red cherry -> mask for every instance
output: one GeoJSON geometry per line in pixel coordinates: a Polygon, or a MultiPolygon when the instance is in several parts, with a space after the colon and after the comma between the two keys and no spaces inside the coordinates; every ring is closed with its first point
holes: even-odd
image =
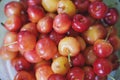
{"type": "Polygon", "coordinates": [[[117,10],[115,9],[117,8],[109,8],[108,11],[105,16],[103,20],[105,20],[103,21],[109,25],[113,25],[117,22],[119,17],[118,18],[119,15],[117,10]]]}
{"type": "Polygon", "coordinates": [[[106,5],[102,2],[94,1],[96,2],[92,2],[89,7],[89,11],[90,15],[96,19],[100,19],[104,18],[106,13],[107,13],[107,9],[108,9],[106,5]]]}
{"type": "Polygon", "coordinates": [[[84,58],[83,53],[82,55],[81,53],[71,58],[72,64],[74,66],[83,66],[85,63],[85,56],[84,58]]]}
{"type": "Polygon", "coordinates": [[[90,22],[88,18],[80,14],[76,14],[73,18],[73,21],[72,26],[73,30],[75,30],[77,32],[82,32],[86,31],[89,27],[90,26],[90,22]]]}
{"type": "Polygon", "coordinates": [[[94,50],[95,54],[99,57],[103,57],[101,58],[108,57],[111,53],[112,55],[113,49],[112,45],[108,42],[104,40],[100,39],[98,39],[94,44],[94,50]]]}
{"type": "Polygon", "coordinates": [[[112,66],[111,62],[106,59],[99,58],[94,62],[93,66],[94,72],[99,76],[103,77],[108,75],[112,70],[112,66]]]}
{"type": "Polygon", "coordinates": [[[84,80],[85,73],[84,72],[81,68],[77,67],[72,67],[74,68],[71,68],[67,74],[67,78],[66,76],[67,80],[84,80]]]}

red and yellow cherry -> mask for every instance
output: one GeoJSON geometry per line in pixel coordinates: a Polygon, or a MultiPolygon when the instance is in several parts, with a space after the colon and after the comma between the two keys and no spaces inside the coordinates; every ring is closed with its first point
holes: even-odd
{"type": "Polygon", "coordinates": [[[32,50],[35,48],[36,42],[36,36],[32,33],[28,31],[20,31],[18,34],[18,42],[19,50],[22,52],[32,50]]]}
{"type": "Polygon", "coordinates": [[[31,6],[29,6],[27,10],[28,16],[30,21],[34,23],[37,23],[40,19],[44,17],[45,13],[42,7],[35,5],[31,6]]]}
{"type": "Polygon", "coordinates": [[[23,55],[28,62],[33,63],[37,63],[43,60],[41,57],[40,58],[38,54],[37,54],[35,49],[32,50],[28,51],[27,51],[23,53],[23,55]]]}
{"type": "Polygon", "coordinates": [[[54,41],[49,38],[41,38],[43,39],[39,39],[37,42],[36,47],[36,51],[38,55],[42,58],[46,60],[48,60],[52,59],[57,52],[57,47],[54,41]]]}
{"type": "Polygon", "coordinates": [[[35,75],[37,80],[48,80],[49,76],[53,74],[53,72],[50,65],[41,65],[43,66],[39,66],[36,70],[35,75]]]}
{"type": "Polygon", "coordinates": [[[30,23],[32,22],[28,23],[27,23],[24,25],[23,26],[20,30],[21,31],[28,31],[32,33],[37,37],[38,35],[37,25],[34,23],[30,23]]]}
{"type": "Polygon", "coordinates": [[[42,0],[42,2],[41,2],[44,9],[48,12],[56,12],[57,11],[57,7],[58,3],[60,0],[42,0]]]}
{"type": "Polygon", "coordinates": [[[7,32],[4,38],[4,46],[6,46],[7,50],[13,52],[18,52],[19,51],[18,47],[17,36],[17,32],[7,32]]]}
{"type": "Polygon", "coordinates": [[[90,26],[87,31],[83,32],[83,34],[82,35],[85,40],[88,44],[94,44],[94,42],[98,39],[104,39],[105,38],[107,33],[105,27],[101,24],[95,24],[91,26],[90,26]]]}
{"type": "Polygon", "coordinates": [[[23,11],[23,7],[21,3],[17,1],[12,1],[10,2],[9,2],[5,5],[4,10],[5,15],[8,17],[15,15],[21,15],[22,11],[23,11]]]}
{"type": "Polygon", "coordinates": [[[0,58],[4,60],[10,60],[16,57],[17,54],[20,54],[17,52],[12,52],[7,49],[7,47],[3,46],[0,48],[0,58]]]}
{"type": "Polygon", "coordinates": [[[71,56],[76,56],[80,51],[80,46],[81,46],[78,40],[74,37],[63,37],[65,38],[61,39],[58,45],[58,50],[61,55],[66,56],[70,55],[71,56]]]}
{"type": "Polygon", "coordinates": [[[19,31],[19,30],[22,26],[23,23],[22,22],[21,16],[15,15],[11,15],[13,16],[8,17],[4,24],[4,27],[9,31],[15,31],[13,32],[19,31]]]}
{"type": "Polygon", "coordinates": [[[62,34],[66,33],[70,28],[72,23],[72,21],[69,15],[65,13],[60,13],[62,14],[58,14],[54,19],[53,24],[53,28],[57,33],[62,34]]]}
{"type": "Polygon", "coordinates": [[[20,71],[15,75],[14,80],[36,80],[34,76],[30,73],[26,71],[20,71]]]}
{"type": "Polygon", "coordinates": [[[38,21],[37,25],[37,29],[40,33],[44,33],[44,34],[48,33],[52,31],[53,23],[53,18],[49,16],[46,16],[44,17],[38,21]]]}
{"type": "Polygon", "coordinates": [[[70,65],[68,60],[67,57],[61,56],[57,58],[53,60],[53,61],[51,65],[52,71],[57,74],[66,75],[66,74],[70,68],[70,65]]]}
{"type": "Polygon", "coordinates": [[[86,64],[89,65],[93,65],[93,64],[96,60],[98,58],[93,50],[93,46],[91,46],[87,47],[84,51],[84,55],[86,64]]]}
{"type": "Polygon", "coordinates": [[[72,17],[73,16],[76,14],[76,7],[72,1],[70,0],[60,0],[57,5],[57,12],[58,14],[65,13],[72,17]]]}

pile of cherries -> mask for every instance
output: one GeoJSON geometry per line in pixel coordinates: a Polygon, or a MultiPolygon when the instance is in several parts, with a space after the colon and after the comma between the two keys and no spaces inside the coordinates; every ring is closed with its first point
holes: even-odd
{"type": "Polygon", "coordinates": [[[4,12],[6,17],[7,17],[6,21],[1,24],[5,27],[8,32],[5,34],[3,46],[0,49],[0,57],[5,60],[10,60],[12,65],[15,69],[17,73],[14,78],[14,80],[107,80],[108,74],[114,70],[118,69],[119,65],[119,59],[115,53],[120,49],[120,38],[118,37],[117,30],[115,25],[118,20],[119,15],[117,9],[112,7],[108,7],[102,0],[21,0],[17,1],[12,1],[7,3],[4,7],[4,12]]]}

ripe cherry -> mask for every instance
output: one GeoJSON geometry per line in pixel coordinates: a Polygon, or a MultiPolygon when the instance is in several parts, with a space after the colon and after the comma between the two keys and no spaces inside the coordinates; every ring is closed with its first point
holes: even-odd
{"type": "Polygon", "coordinates": [[[105,16],[103,20],[104,20],[105,23],[109,25],[113,25],[118,21],[118,17],[119,15],[117,10],[115,9],[117,8],[109,8],[108,11],[105,16]]]}
{"type": "Polygon", "coordinates": [[[110,61],[106,59],[100,58],[99,58],[94,62],[93,66],[94,72],[99,76],[103,77],[108,75],[112,70],[112,65],[110,61]]]}
{"type": "Polygon", "coordinates": [[[69,80],[84,80],[85,73],[84,72],[80,67],[75,67],[71,68],[67,74],[67,75],[66,79],[69,80]]]}
{"type": "Polygon", "coordinates": [[[73,18],[72,28],[77,32],[82,32],[86,31],[89,27],[90,26],[90,22],[88,18],[80,14],[76,14],[73,18]]]}
{"type": "Polygon", "coordinates": [[[105,40],[101,39],[100,39],[96,40],[96,42],[94,44],[94,50],[95,54],[99,57],[103,57],[101,58],[108,57],[111,53],[112,55],[113,49],[113,48],[111,44],[105,40]]]}
{"type": "Polygon", "coordinates": [[[107,9],[108,9],[106,5],[102,2],[94,1],[96,2],[92,2],[89,7],[89,11],[90,15],[96,19],[100,19],[104,18],[106,13],[107,13],[107,9]]]}

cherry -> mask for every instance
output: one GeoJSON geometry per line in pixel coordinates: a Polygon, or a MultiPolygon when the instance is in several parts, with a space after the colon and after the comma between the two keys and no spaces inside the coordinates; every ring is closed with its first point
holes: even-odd
{"type": "Polygon", "coordinates": [[[13,15],[21,15],[22,11],[23,11],[23,7],[21,3],[17,1],[13,1],[9,2],[5,5],[4,10],[5,15],[8,17],[9,17],[13,15]]]}
{"type": "Polygon", "coordinates": [[[37,80],[48,80],[49,76],[53,74],[53,72],[50,65],[41,65],[43,66],[39,66],[36,70],[35,75],[37,80]]]}
{"type": "Polygon", "coordinates": [[[52,59],[57,52],[57,47],[54,41],[49,38],[41,38],[43,39],[39,39],[37,42],[36,47],[36,51],[39,56],[44,59],[48,60],[52,59]]]}
{"type": "Polygon", "coordinates": [[[79,53],[79,54],[73,57],[71,57],[71,61],[73,66],[80,66],[80,67],[84,66],[85,62],[85,56],[84,58],[83,54],[79,53]]]}
{"type": "Polygon", "coordinates": [[[57,46],[59,42],[59,41],[66,36],[64,35],[66,34],[60,34],[56,32],[53,30],[52,30],[49,35],[49,38],[56,42],[57,46]]]}
{"type": "Polygon", "coordinates": [[[93,46],[91,46],[87,47],[84,51],[85,63],[88,65],[93,65],[94,61],[95,62],[98,57],[96,56],[94,51],[93,50],[93,46]]]}
{"type": "Polygon", "coordinates": [[[93,69],[95,73],[99,76],[103,77],[108,75],[112,70],[112,66],[111,62],[106,59],[102,58],[98,58],[94,63],[93,65],[93,69]]]}
{"type": "Polygon", "coordinates": [[[37,30],[41,33],[45,33],[43,34],[48,33],[52,31],[53,22],[53,18],[49,16],[46,16],[44,17],[38,21],[37,26],[37,30]]]}
{"type": "Polygon", "coordinates": [[[35,5],[31,5],[33,6],[29,6],[27,10],[28,16],[30,21],[34,23],[37,23],[40,19],[44,17],[45,13],[42,7],[35,5]]]}
{"type": "Polygon", "coordinates": [[[109,25],[113,25],[118,21],[118,17],[119,15],[117,10],[115,9],[117,8],[109,8],[108,11],[103,19],[105,23],[109,25]]]}
{"type": "Polygon", "coordinates": [[[31,63],[28,62],[24,57],[20,56],[21,57],[16,57],[13,59],[11,61],[12,66],[14,67],[16,71],[22,71],[23,70],[28,71],[32,69],[32,67],[31,63]]]}
{"type": "Polygon", "coordinates": [[[90,26],[90,22],[88,18],[80,14],[76,14],[73,18],[72,28],[77,32],[82,32],[86,31],[89,27],[90,26]]]}
{"type": "Polygon", "coordinates": [[[111,44],[105,40],[101,39],[100,39],[96,40],[96,42],[94,44],[94,50],[95,54],[99,57],[103,57],[101,58],[108,57],[111,53],[112,55],[113,49],[113,48],[111,44]]]}
{"type": "Polygon", "coordinates": [[[7,50],[13,52],[18,52],[19,51],[18,46],[17,37],[17,33],[15,32],[7,32],[4,38],[4,46],[6,46],[7,50]]]}
{"type": "Polygon", "coordinates": [[[18,37],[17,40],[18,38],[18,42],[19,50],[22,52],[32,50],[35,48],[36,42],[36,36],[30,32],[28,31],[21,31],[18,33],[18,37]]]}
{"type": "Polygon", "coordinates": [[[83,68],[85,72],[85,76],[84,80],[95,80],[95,74],[92,67],[88,66],[86,66],[83,68]]]}
{"type": "Polygon", "coordinates": [[[96,19],[100,19],[104,18],[106,14],[108,9],[106,5],[107,4],[105,4],[102,2],[94,1],[96,2],[92,2],[89,7],[89,10],[88,10],[91,16],[95,18],[96,19]]]}
{"type": "Polygon", "coordinates": [[[62,34],[66,33],[70,28],[71,26],[72,21],[69,15],[65,13],[60,13],[62,14],[58,14],[54,19],[53,24],[53,28],[57,33],[62,34]]]}
{"type": "Polygon", "coordinates": [[[63,75],[57,74],[53,74],[49,76],[48,80],[65,80],[65,77],[63,75]]]}
{"type": "Polygon", "coordinates": [[[17,15],[13,15],[9,17],[8,17],[4,24],[4,27],[9,31],[15,31],[13,32],[17,31],[15,32],[19,31],[19,30],[22,26],[22,21],[21,16],[17,15]]]}
{"type": "Polygon", "coordinates": [[[21,71],[19,72],[15,75],[14,80],[35,80],[35,77],[30,73],[26,71],[21,71]]]}
{"type": "Polygon", "coordinates": [[[74,3],[78,11],[79,12],[83,13],[88,11],[88,8],[90,4],[90,1],[88,0],[73,0],[74,3]]]}
{"type": "Polygon", "coordinates": [[[72,67],[74,68],[71,68],[67,74],[66,79],[67,80],[76,80],[74,79],[80,80],[84,80],[85,73],[81,68],[77,67],[72,67]]]}

